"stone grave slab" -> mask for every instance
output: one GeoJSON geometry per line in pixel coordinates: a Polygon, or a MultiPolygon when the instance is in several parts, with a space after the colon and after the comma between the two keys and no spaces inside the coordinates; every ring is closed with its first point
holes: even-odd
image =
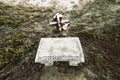
{"type": "Polygon", "coordinates": [[[54,61],[69,61],[69,65],[73,66],[77,66],[79,64],[77,63],[85,62],[84,57],[84,56],[81,45],[80,41],[78,37],[65,37],[61,38],[41,38],[37,52],[35,60],[35,63],[42,63],[46,65],[47,66],[52,66],[54,61]]]}

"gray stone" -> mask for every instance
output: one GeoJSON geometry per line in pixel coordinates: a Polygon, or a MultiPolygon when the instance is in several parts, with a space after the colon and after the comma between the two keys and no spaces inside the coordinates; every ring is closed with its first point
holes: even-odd
{"type": "Polygon", "coordinates": [[[69,61],[69,64],[72,66],[76,66],[79,64],[77,63],[84,62],[84,57],[80,41],[78,37],[65,37],[63,38],[41,38],[41,41],[40,41],[36,56],[35,61],[37,63],[42,63],[46,65],[46,66],[50,66],[53,65],[53,61],[69,61]]]}

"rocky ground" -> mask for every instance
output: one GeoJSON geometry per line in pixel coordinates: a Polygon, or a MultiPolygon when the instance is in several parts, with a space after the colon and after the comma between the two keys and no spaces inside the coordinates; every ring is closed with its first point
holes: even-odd
{"type": "Polygon", "coordinates": [[[120,57],[119,59],[120,53],[120,3],[116,0],[96,0],[92,3],[88,3],[82,10],[76,9],[69,12],[67,11],[59,11],[62,13],[69,19],[71,24],[69,28],[66,32],[56,33],[55,29],[53,27],[49,27],[49,21],[53,15],[57,11],[50,7],[46,8],[31,7],[17,6],[12,6],[1,3],[0,4],[0,80],[119,80],[120,78],[120,57]],[[80,39],[82,44],[83,50],[85,57],[85,63],[79,64],[79,66],[75,67],[67,66],[69,65],[65,62],[61,62],[59,65],[55,65],[50,67],[46,67],[42,64],[38,64],[34,63],[34,61],[39,41],[41,37],[75,37],[73,36],[81,38],[80,39]]]}

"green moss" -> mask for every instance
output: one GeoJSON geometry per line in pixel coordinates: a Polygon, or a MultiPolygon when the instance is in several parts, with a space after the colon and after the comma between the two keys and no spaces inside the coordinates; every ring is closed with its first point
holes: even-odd
{"type": "MultiPolygon", "coordinates": [[[[110,74],[106,72],[110,70],[112,76],[119,77],[120,69],[118,65],[119,65],[119,37],[119,27],[120,21],[119,17],[120,15],[120,11],[119,9],[113,10],[111,10],[111,5],[116,5],[116,4],[109,0],[95,0],[95,2],[88,4],[85,8],[80,11],[76,11],[76,10],[70,12],[66,12],[66,15],[71,15],[70,19],[69,19],[71,23],[70,30],[71,32],[68,31],[68,35],[76,36],[80,36],[80,40],[81,40],[85,56],[86,61],[85,63],[80,65],[78,68],[81,69],[81,65],[84,69],[84,67],[89,68],[100,77],[96,79],[101,79],[101,78],[106,80],[108,76],[106,76],[106,75],[110,74]],[[86,29],[89,28],[91,29],[86,29]]],[[[53,36],[57,37],[58,35],[57,33],[52,33],[48,27],[48,21],[49,18],[53,13],[54,8],[49,7],[49,8],[24,7],[22,6],[8,6],[0,3],[0,26],[0,32],[1,30],[0,37],[0,68],[5,67],[7,64],[12,63],[16,63],[23,64],[27,62],[35,63],[34,62],[35,56],[36,50],[37,50],[40,37],[48,37],[53,36]],[[32,28],[37,27],[39,26],[37,25],[36,27],[36,22],[40,24],[39,27],[41,27],[45,30],[40,30],[36,31],[32,28]]],[[[64,35],[59,35],[61,36],[63,36],[64,35]]],[[[89,80],[89,75],[88,78],[89,80]]]]}
{"type": "Polygon", "coordinates": [[[24,22],[29,22],[33,20],[35,18],[40,17],[40,15],[42,15],[44,13],[52,10],[52,8],[46,8],[40,9],[32,8],[32,9],[27,7],[19,6],[8,6],[4,4],[1,3],[0,8],[0,25],[8,25],[12,27],[21,27],[19,25],[24,22]]]}

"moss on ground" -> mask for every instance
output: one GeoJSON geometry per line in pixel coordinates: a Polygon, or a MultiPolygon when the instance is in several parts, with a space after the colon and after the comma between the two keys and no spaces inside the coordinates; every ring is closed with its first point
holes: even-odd
{"type": "Polygon", "coordinates": [[[79,80],[78,79],[82,77],[85,79],[92,80],[119,80],[120,76],[120,66],[119,68],[120,62],[119,56],[120,50],[120,46],[119,48],[120,42],[120,27],[119,29],[120,23],[120,9],[116,7],[120,4],[113,0],[96,0],[92,3],[89,3],[85,8],[80,11],[79,10],[75,10],[70,12],[65,12],[65,14],[70,15],[69,20],[70,18],[71,25],[69,30],[67,34],[67,36],[76,36],[80,38],[85,56],[85,63],[79,65],[77,68],[64,65],[64,67],[58,67],[58,70],[55,66],[51,69],[44,67],[43,68],[41,64],[34,64],[34,60],[38,45],[39,41],[41,37],[52,37],[50,36],[59,37],[63,35],[56,33],[54,33],[48,26],[49,19],[52,14],[54,13],[53,8],[44,8],[16,6],[10,6],[0,3],[0,71],[1,69],[0,75],[0,79],[5,80],[7,79],[16,80],[19,78],[20,80],[24,80],[28,79],[33,80],[39,80],[40,78],[45,79],[46,75],[48,75],[47,78],[56,79],[56,75],[61,79],[60,76],[66,75],[64,79],[72,80],[75,79],[79,80]],[[52,69],[55,70],[56,74],[54,72],[52,74],[52,69]],[[50,72],[46,73],[47,68],[50,72]],[[114,10],[113,11],[115,5],[116,9],[114,10]],[[53,77],[48,76],[51,74],[53,77]]]}
{"type": "Polygon", "coordinates": [[[2,3],[0,3],[0,32],[1,30],[0,37],[0,68],[2,68],[6,66],[7,64],[16,62],[17,61],[21,61],[21,57],[22,58],[26,55],[35,51],[36,53],[36,50],[37,46],[36,46],[35,50],[34,47],[35,45],[38,45],[39,44],[35,42],[39,40],[38,36],[39,37],[41,37],[45,35],[43,31],[37,32],[34,31],[34,27],[36,27],[35,22],[38,22],[42,24],[40,25],[44,24],[44,20],[48,18],[48,14],[50,13],[52,8],[32,8],[20,6],[9,6],[2,3]]]}
{"type": "Polygon", "coordinates": [[[120,9],[112,10],[112,6],[119,6],[115,1],[105,0],[95,0],[94,2],[89,4],[81,11],[72,11],[71,14],[72,23],[73,23],[70,30],[71,35],[74,36],[78,35],[80,38],[83,44],[83,48],[85,48],[85,50],[84,52],[87,59],[85,64],[87,65],[91,65],[93,72],[94,72],[99,75],[100,78],[103,79],[107,79],[109,80],[109,78],[107,78],[108,74],[111,80],[112,80],[112,77],[114,77],[114,79],[119,79],[120,70],[119,66],[120,64],[119,59],[120,58],[116,56],[119,56],[120,51],[119,47],[120,41],[119,43],[120,37],[120,27],[119,29],[120,23],[120,9]],[[79,28],[79,32],[78,30],[79,28]]]}

